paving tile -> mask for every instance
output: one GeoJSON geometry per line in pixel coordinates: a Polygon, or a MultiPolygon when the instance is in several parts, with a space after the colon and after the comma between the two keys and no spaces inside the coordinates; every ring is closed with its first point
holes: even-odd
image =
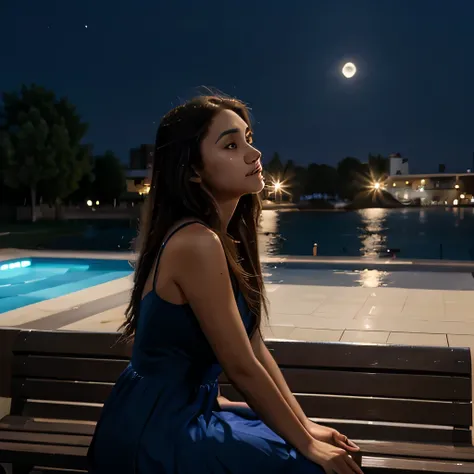
{"type": "Polygon", "coordinates": [[[270,325],[291,325],[298,328],[319,329],[334,329],[341,330],[345,329],[348,323],[352,318],[350,317],[342,318],[330,313],[321,313],[321,315],[271,315],[269,319],[270,321],[270,325]]]}
{"type": "Polygon", "coordinates": [[[364,330],[397,332],[444,334],[451,333],[458,334],[474,334],[474,323],[453,321],[449,322],[443,321],[429,321],[417,320],[406,318],[374,318],[366,317],[364,318],[359,318],[346,322],[346,329],[355,330],[364,330]]]}
{"type": "Polygon", "coordinates": [[[275,309],[281,314],[306,314],[310,315],[317,309],[320,304],[319,302],[315,302],[298,300],[287,299],[286,301],[281,301],[277,302],[273,301],[270,301],[270,306],[275,309]]]}
{"type": "Polygon", "coordinates": [[[263,326],[263,335],[264,339],[289,339],[290,334],[295,328],[291,325],[275,325],[271,326],[263,326]]]}
{"type": "Polygon", "coordinates": [[[448,339],[448,342],[450,347],[468,347],[474,349],[474,335],[466,335],[449,334],[447,335],[448,339]]]}
{"type": "Polygon", "coordinates": [[[379,287],[371,290],[368,297],[368,302],[375,300],[379,300],[391,304],[395,303],[402,304],[406,301],[408,294],[411,290],[396,288],[379,287]]]}
{"type": "Polygon", "coordinates": [[[41,302],[36,305],[39,309],[58,312],[63,311],[88,302],[125,291],[130,290],[133,284],[131,278],[127,277],[107,282],[102,284],[80,290],[76,292],[41,302]]]}
{"type": "Polygon", "coordinates": [[[311,329],[295,328],[291,333],[289,337],[291,339],[303,341],[318,342],[338,342],[342,336],[343,330],[329,330],[311,329]]]}
{"type": "Polygon", "coordinates": [[[367,343],[371,343],[382,344],[386,343],[390,334],[389,332],[379,331],[360,331],[346,330],[343,334],[341,341],[342,342],[367,343]]]}
{"type": "Polygon", "coordinates": [[[118,330],[118,329],[124,321],[124,314],[128,305],[121,305],[106,311],[102,312],[65,326],[59,328],[60,330],[79,331],[83,331],[114,332],[118,330]]]}
{"type": "Polygon", "coordinates": [[[345,317],[355,317],[362,307],[364,303],[347,303],[343,302],[337,303],[332,303],[322,302],[316,309],[313,314],[316,315],[319,313],[329,313],[334,314],[338,316],[345,317]]]}
{"type": "Polygon", "coordinates": [[[448,343],[446,334],[419,333],[397,332],[392,332],[389,336],[387,342],[388,344],[401,345],[426,346],[440,346],[447,347],[448,343]]]}
{"type": "Polygon", "coordinates": [[[411,318],[423,320],[436,320],[443,319],[445,312],[443,304],[434,304],[428,303],[423,305],[421,304],[412,304],[406,303],[403,308],[401,313],[401,317],[407,318],[411,318]]]}
{"type": "Polygon", "coordinates": [[[469,303],[474,306],[474,291],[460,291],[446,290],[441,292],[445,303],[453,303],[460,304],[469,303]]]}
{"type": "Polygon", "coordinates": [[[465,320],[474,320],[474,302],[460,301],[455,302],[444,302],[444,310],[446,315],[454,316],[454,315],[465,320]]]}
{"type": "Polygon", "coordinates": [[[376,302],[373,300],[368,300],[358,312],[356,318],[368,316],[369,317],[400,317],[403,309],[403,303],[394,302],[391,304],[382,300],[376,302]]]}
{"type": "Polygon", "coordinates": [[[0,327],[10,327],[17,326],[29,323],[33,321],[47,317],[54,313],[54,311],[48,311],[37,308],[38,304],[26,306],[0,314],[0,327]]]}
{"type": "Polygon", "coordinates": [[[423,305],[427,304],[436,305],[442,305],[444,302],[443,293],[437,290],[423,290],[416,289],[410,290],[407,294],[406,305],[423,305]]]}

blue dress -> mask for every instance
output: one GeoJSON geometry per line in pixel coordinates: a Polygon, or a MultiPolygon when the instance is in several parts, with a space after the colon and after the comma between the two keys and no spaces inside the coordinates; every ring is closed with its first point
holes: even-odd
{"type": "MultiPolygon", "coordinates": [[[[306,459],[259,419],[252,410],[222,411],[217,402],[219,376],[222,370],[189,305],[176,305],[163,300],[152,290],[142,301],[131,361],[119,378],[103,408],[88,454],[90,473],[97,474],[259,474],[266,473],[323,474],[322,468],[306,459]]],[[[246,330],[250,334],[254,321],[243,297],[237,291],[236,300],[246,330]]]]}

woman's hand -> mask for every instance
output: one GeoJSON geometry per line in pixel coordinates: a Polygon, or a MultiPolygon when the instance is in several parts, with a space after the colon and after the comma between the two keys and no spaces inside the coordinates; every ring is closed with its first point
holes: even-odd
{"type": "Polygon", "coordinates": [[[313,422],[309,421],[307,425],[307,429],[311,435],[315,440],[321,441],[332,445],[341,448],[350,453],[350,452],[355,453],[360,451],[360,448],[353,442],[333,428],[326,427],[313,422]]]}
{"type": "Polygon", "coordinates": [[[346,450],[324,442],[314,440],[306,452],[301,453],[309,460],[319,465],[325,470],[326,474],[363,474],[363,472],[346,450]]]}

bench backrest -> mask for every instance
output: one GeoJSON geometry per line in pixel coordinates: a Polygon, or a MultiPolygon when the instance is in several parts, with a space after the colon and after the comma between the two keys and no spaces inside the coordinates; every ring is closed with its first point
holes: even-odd
{"type": "MultiPolygon", "coordinates": [[[[332,426],[354,439],[456,443],[471,443],[472,408],[471,359],[469,349],[462,348],[367,345],[342,343],[270,342],[267,345],[281,368],[292,391],[299,401],[306,415],[332,426]]],[[[221,389],[225,397],[238,399],[238,393],[230,386],[221,385],[221,389]]]]}
{"type": "Polygon", "coordinates": [[[21,331],[13,346],[13,356],[11,390],[12,406],[11,413],[15,415],[72,420],[98,421],[102,405],[109,394],[116,380],[128,363],[131,355],[131,346],[119,341],[119,335],[115,333],[82,333],[54,331],[21,331]]]}
{"type": "MultiPolygon", "coordinates": [[[[324,343],[268,341],[267,345],[281,368],[290,387],[308,416],[330,424],[353,438],[404,441],[471,443],[472,407],[470,349],[324,343]]],[[[20,331],[13,345],[12,385],[12,414],[45,418],[97,421],[102,405],[119,375],[128,363],[131,352],[131,346],[119,341],[119,335],[114,333],[84,333],[49,331],[20,331]]],[[[221,387],[223,395],[231,399],[240,399],[237,392],[222,376],[221,387]]]]}

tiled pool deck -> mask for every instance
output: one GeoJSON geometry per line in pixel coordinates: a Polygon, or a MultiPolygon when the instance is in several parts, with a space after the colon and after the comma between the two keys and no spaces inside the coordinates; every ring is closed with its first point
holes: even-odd
{"type": "MultiPolygon", "coordinates": [[[[287,258],[288,267],[284,271],[288,277],[267,285],[270,307],[269,322],[265,329],[265,336],[274,339],[402,344],[417,345],[474,347],[474,291],[462,291],[450,289],[417,289],[413,288],[328,286],[321,284],[295,284],[308,273],[300,268],[314,264],[315,258],[287,258]]],[[[133,281],[129,277],[116,280],[67,295],[4,313],[0,317],[0,326],[14,326],[22,328],[85,331],[116,331],[121,324],[133,281]]],[[[376,265],[382,268],[409,271],[422,267],[431,271],[424,274],[427,279],[454,269],[465,274],[461,276],[474,288],[474,280],[469,272],[474,272],[474,262],[423,261],[419,262],[398,260],[390,261],[377,260],[376,265]]],[[[131,254],[86,252],[76,253],[62,252],[27,251],[4,249],[0,251],[0,260],[30,256],[53,257],[116,258],[125,259],[130,258],[131,254]]],[[[359,259],[321,258],[317,257],[317,261],[330,267],[355,267],[363,262],[359,259]]],[[[270,264],[283,262],[281,258],[266,258],[266,262],[270,264]]]]}

